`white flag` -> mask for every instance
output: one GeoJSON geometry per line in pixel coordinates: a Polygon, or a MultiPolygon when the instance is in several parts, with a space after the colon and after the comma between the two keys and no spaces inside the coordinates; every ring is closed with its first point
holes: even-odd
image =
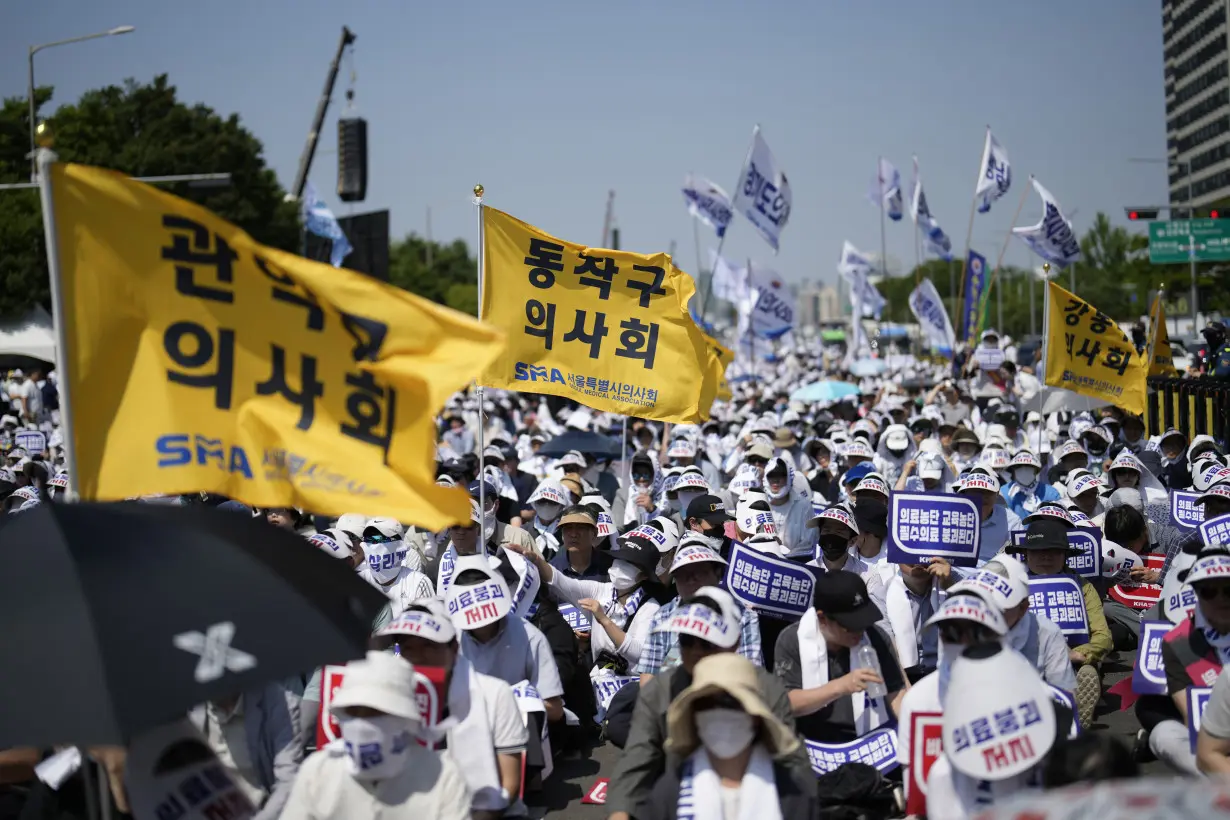
{"type": "Polygon", "coordinates": [[[743,267],[734,267],[723,257],[718,256],[714,250],[710,249],[709,256],[711,264],[712,288],[712,294],[717,297],[736,305],[740,304],[748,299],[747,269],[743,267]]]}
{"type": "Polygon", "coordinates": [[[1044,210],[1042,217],[1038,224],[1030,227],[1013,227],[1013,233],[1024,242],[1041,258],[1055,266],[1062,269],[1079,260],[1081,256],[1081,250],[1070,221],[1063,214],[1056,200],[1032,175],[1029,180],[1042,199],[1044,210]]]}
{"type": "Polygon", "coordinates": [[[975,194],[975,198],[979,200],[978,212],[984,213],[989,211],[992,203],[1008,191],[1011,183],[1011,171],[1007,152],[993,136],[988,126],[975,194]]]}
{"type": "Polygon", "coordinates": [[[779,275],[770,268],[749,262],[750,272],[748,279],[749,299],[740,307],[741,327],[749,327],[757,336],[774,340],[793,328],[796,306],[794,296],[779,275]]]}
{"type": "Polygon", "coordinates": [[[862,321],[865,314],[865,308],[859,298],[864,286],[868,286],[866,282],[866,272],[859,271],[852,274],[854,281],[851,286],[852,324],[851,337],[848,342],[844,365],[847,369],[858,358],[860,353],[865,349],[869,351],[870,347],[862,321]]]}
{"type": "Polygon", "coordinates": [[[917,157],[914,157],[914,178],[910,209],[911,216],[923,237],[926,251],[946,261],[952,261],[952,249],[951,240],[940,227],[937,220],[930,212],[922,186],[917,157]]]}
{"type": "Polygon", "coordinates": [[[789,220],[792,200],[790,188],[786,176],[778,168],[758,126],[754,129],[752,147],[736,195],[739,200],[743,215],[754,225],[761,235],[775,251],[779,249],[779,236],[789,220]]]}
{"type": "Polygon", "coordinates": [[[857,315],[872,317],[879,319],[887,302],[869,280],[869,275],[875,271],[875,267],[867,256],[856,249],[849,241],[843,243],[842,255],[837,267],[839,274],[846,280],[850,287],[850,305],[857,315]]]}
{"type": "Polygon", "coordinates": [[[727,227],[732,219],[733,213],[730,199],[723,189],[705,178],[688,175],[685,179],[682,191],[691,215],[713,229],[718,237],[723,237],[727,227]]]}
{"type": "Polygon", "coordinates": [[[900,221],[903,215],[902,196],[900,174],[890,161],[879,157],[877,177],[872,183],[870,198],[874,204],[885,209],[888,217],[894,221],[900,221]]]}
{"type": "Polygon", "coordinates": [[[924,278],[909,297],[909,307],[917,319],[931,346],[940,351],[943,355],[951,357],[955,342],[955,336],[947,312],[935,287],[929,278],[924,278]]]}

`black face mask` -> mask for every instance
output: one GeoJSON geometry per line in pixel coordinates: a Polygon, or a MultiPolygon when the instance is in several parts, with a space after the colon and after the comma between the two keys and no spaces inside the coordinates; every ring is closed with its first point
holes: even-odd
{"type": "Polygon", "coordinates": [[[820,538],[820,546],[824,557],[830,561],[836,561],[841,558],[848,555],[848,548],[849,544],[848,540],[839,535],[827,535],[820,538]]]}

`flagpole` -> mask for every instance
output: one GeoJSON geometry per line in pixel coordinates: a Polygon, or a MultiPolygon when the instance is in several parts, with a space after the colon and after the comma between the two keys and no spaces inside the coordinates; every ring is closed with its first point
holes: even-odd
{"type": "MultiPolygon", "coordinates": [[[[724,245],[725,237],[734,221],[735,205],[739,197],[741,182],[751,158],[755,145],[755,140],[760,128],[759,122],[754,127],[752,135],[744,161],[741,167],[731,199],[731,206],[732,216],[731,221],[720,237],[716,251],[716,256],[720,259],[724,245]]],[[[708,305],[713,286],[713,275],[712,270],[702,302],[700,315],[702,322],[706,319],[708,305]]]]}
{"type": "Polygon", "coordinates": [[[68,474],[70,499],[80,494],[75,454],[76,450],[74,437],[72,391],[72,375],[70,371],[67,328],[69,323],[64,300],[61,265],[52,184],[52,165],[58,157],[50,148],[39,147],[35,156],[43,217],[54,329],[56,338],[55,367],[60,404],[65,470],[68,474]]]}
{"type": "MultiPolygon", "coordinates": [[[[477,222],[477,245],[476,254],[477,276],[477,301],[476,318],[481,321],[484,303],[485,255],[485,234],[482,199],[485,192],[484,186],[480,183],[474,186],[473,191],[477,222]]],[[[485,489],[486,481],[483,474],[485,442],[485,414],[484,387],[479,383],[476,388],[478,404],[478,431],[477,438],[478,458],[479,516],[485,515],[485,489]]],[[[480,521],[479,530],[479,539],[485,555],[486,545],[480,521]]]]}
{"type": "MultiPolygon", "coordinates": [[[[752,384],[754,389],[758,387],[757,369],[757,365],[755,345],[755,331],[753,318],[749,310],[747,321],[747,331],[749,335],[749,348],[752,371],[752,384]]],[[[747,259],[747,268],[749,285],[752,280],[752,263],[749,256],[747,259]]],[[[750,292],[748,297],[751,298],[750,292]]]]}
{"type": "MultiPolygon", "coordinates": [[[[697,263],[696,272],[696,276],[698,281],[703,268],[702,252],[699,228],[699,219],[694,216],[692,218],[695,250],[697,263]]],[[[713,275],[712,269],[710,272],[710,282],[713,275]]]]}
{"type": "MultiPolygon", "coordinates": [[[[972,239],[972,232],[978,199],[977,188],[985,170],[980,166],[979,171],[976,177],[975,192],[972,198],[965,247],[965,252],[962,258],[959,285],[958,305],[963,308],[964,300],[965,281],[967,277],[968,260],[972,239]]],[[[958,338],[969,339],[969,329],[965,328],[963,333],[959,326],[957,330],[958,338]]],[[[987,124],[987,137],[983,137],[985,146],[992,128],[987,124]]],[[[962,309],[960,318],[964,320],[964,310],[962,309]]]]}
{"type": "Polygon", "coordinates": [[[881,250],[881,273],[887,280],[886,254],[885,199],[884,194],[882,168],[883,157],[879,157],[878,162],[877,175],[879,183],[880,226],[881,250]]]}
{"type": "MultiPolygon", "coordinates": [[[[984,321],[984,313],[988,304],[989,297],[996,284],[1001,265],[1008,246],[1018,219],[1030,190],[1030,186],[1024,186],[1017,208],[1011,221],[1012,228],[1007,232],[993,271],[988,289],[983,293],[979,307],[978,318],[978,332],[982,332],[984,321]]],[[[1030,181],[1034,179],[1031,174],[1030,181]]]]}
{"type": "Polygon", "coordinates": [[[918,217],[918,202],[920,186],[917,156],[913,156],[914,173],[914,189],[911,193],[911,199],[910,210],[915,227],[914,236],[915,266],[915,287],[919,287],[921,274],[920,270],[921,260],[920,246],[921,242],[918,217]]]}

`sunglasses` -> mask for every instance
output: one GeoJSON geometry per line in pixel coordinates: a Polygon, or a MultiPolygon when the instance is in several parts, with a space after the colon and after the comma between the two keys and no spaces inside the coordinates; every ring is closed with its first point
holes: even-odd
{"type": "Polygon", "coordinates": [[[632,476],[633,480],[638,481],[652,481],[653,477],[652,473],[633,473],[632,476]]]}
{"type": "Polygon", "coordinates": [[[1202,584],[1198,586],[1193,586],[1198,597],[1202,600],[1213,600],[1220,596],[1226,599],[1230,599],[1230,584],[1222,584],[1216,585],[1202,584]]]}
{"type": "Polygon", "coordinates": [[[749,465],[761,467],[767,465],[767,459],[759,457],[751,457],[745,459],[744,462],[749,465]]]}
{"type": "Polygon", "coordinates": [[[402,540],[400,539],[387,536],[380,534],[375,534],[377,535],[365,536],[363,540],[367,543],[371,543],[375,544],[392,542],[402,540]]]}

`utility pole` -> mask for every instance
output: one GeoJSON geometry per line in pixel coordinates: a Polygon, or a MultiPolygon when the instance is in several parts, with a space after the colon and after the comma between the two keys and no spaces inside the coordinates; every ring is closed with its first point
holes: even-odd
{"type": "Polygon", "coordinates": [[[429,272],[432,267],[432,247],[433,243],[432,236],[431,209],[430,204],[426,209],[426,226],[425,249],[425,264],[429,272]]]}
{"type": "Polygon", "coordinates": [[[611,235],[614,219],[613,205],[615,197],[615,192],[612,188],[608,194],[608,198],[606,208],[603,227],[601,247],[606,248],[610,247],[611,235]]]}

